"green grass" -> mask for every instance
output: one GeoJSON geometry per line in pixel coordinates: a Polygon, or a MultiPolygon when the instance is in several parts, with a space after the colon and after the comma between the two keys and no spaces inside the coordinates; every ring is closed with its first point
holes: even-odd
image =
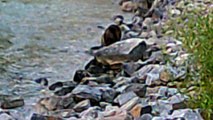
{"type": "MultiPolygon", "coordinates": [[[[202,112],[201,114],[205,120],[213,120],[213,12],[208,12],[210,13],[204,15],[202,11],[198,11],[194,10],[196,11],[187,12],[179,17],[176,18],[168,22],[169,26],[165,29],[168,30],[172,30],[171,34],[170,35],[175,37],[180,40],[182,40],[184,47],[190,53],[192,53],[193,57],[192,57],[194,62],[193,63],[196,67],[197,73],[199,73],[199,77],[196,78],[197,84],[198,84],[194,92],[196,96],[191,96],[189,101],[187,103],[188,107],[193,108],[201,108],[202,112]],[[187,17],[187,22],[186,20],[187,17]]],[[[193,78],[194,72],[193,75],[189,68],[189,72],[187,77],[186,80],[184,80],[182,84],[182,88],[187,87],[185,86],[189,85],[193,78]]]]}

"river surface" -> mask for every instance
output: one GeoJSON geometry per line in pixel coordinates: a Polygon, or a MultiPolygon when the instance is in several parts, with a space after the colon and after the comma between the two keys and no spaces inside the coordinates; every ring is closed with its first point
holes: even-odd
{"type": "Polygon", "coordinates": [[[91,57],[84,52],[91,47],[100,44],[100,38],[104,30],[96,27],[99,25],[106,26],[112,23],[111,19],[113,15],[119,14],[123,14],[119,8],[116,0],[0,0],[0,32],[3,31],[4,35],[9,41],[0,38],[0,95],[15,95],[24,97],[27,106],[32,104],[41,96],[40,87],[32,80],[42,77],[47,77],[51,83],[58,81],[63,81],[72,80],[75,70],[82,68],[91,57]]]}

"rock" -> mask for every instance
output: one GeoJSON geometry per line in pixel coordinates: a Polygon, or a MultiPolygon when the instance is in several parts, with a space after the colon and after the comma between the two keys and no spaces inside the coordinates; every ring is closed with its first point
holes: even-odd
{"type": "Polygon", "coordinates": [[[57,82],[49,86],[49,90],[54,90],[59,87],[59,88],[62,87],[63,87],[63,83],[61,82],[57,82]]]}
{"type": "Polygon", "coordinates": [[[84,99],[88,99],[97,101],[97,102],[101,100],[101,98],[102,92],[98,89],[94,87],[92,87],[85,85],[78,85],[74,90],[73,88],[72,94],[77,98],[84,99]]]}
{"type": "Polygon", "coordinates": [[[73,81],[78,82],[76,83],[80,83],[83,78],[86,77],[90,77],[91,76],[89,72],[85,70],[77,70],[74,75],[73,81]]]}
{"type": "Polygon", "coordinates": [[[147,87],[146,94],[147,97],[148,95],[158,93],[158,92],[160,88],[160,86],[155,86],[157,87],[147,87]]]}
{"type": "Polygon", "coordinates": [[[170,103],[171,105],[172,103],[173,109],[174,110],[178,109],[182,109],[186,108],[186,103],[185,105],[184,100],[187,98],[185,96],[180,94],[180,93],[177,94],[172,96],[168,99],[170,103]]]}
{"type": "Polygon", "coordinates": [[[114,84],[113,80],[112,82],[112,77],[111,77],[108,75],[102,75],[98,77],[86,77],[82,79],[81,84],[85,84],[90,81],[95,81],[96,83],[103,84],[101,83],[108,84],[114,84]]]}
{"type": "Polygon", "coordinates": [[[152,120],[153,116],[152,118],[152,115],[147,113],[148,114],[143,114],[140,118],[139,120],[152,120]]]}
{"type": "Polygon", "coordinates": [[[19,97],[15,97],[17,98],[9,98],[5,100],[1,103],[1,108],[6,109],[12,109],[17,107],[21,107],[24,106],[25,102],[24,104],[24,99],[19,97]]]}
{"type": "Polygon", "coordinates": [[[48,86],[48,79],[46,78],[40,78],[33,80],[37,83],[41,84],[45,86],[48,86]]]}
{"type": "Polygon", "coordinates": [[[75,105],[73,109],[77,112],[81,112],[89,108],[90,106],[91,108],[91,105],[90,100],[84,100],[75,105]]]}
{"type": "Polygon", "coordinates": [[[56,95],[61,96],[62,96],[66,95],[70,93],[71,93],[74,88],[74,86],[69,86],[71,87],[64,87],[59,90],[53,93],[56,95]]]}
{"type": "Polygon", "coordinates": [[[152,108],[153,111],[151,112],[155,115],[166,116],[170,114],[171,110],[173,109],[171,104],[170,104],[168,100],[157,100],[157,101],[153,103],[152,108]]]}
{"type": "Polygon", "coordinates": [[[198,111],[190,109],[179,109],[181,110],[176,110],[172,113],[173,114],[167,117],[168,119],[172,119],[183,118],[185,120],[203,120],[203,119],[198,111]]]}
{"type": "Polygon", "coordinates": [[[31,118],[31,120],[61,120],[63,119],[59,118],[51,116],[45,116],[38,114],[34,113],[31,118]]]}
{"type": "Polygon", "coordinates": [[[135,97],[133,98],[121,106],[121,109],[124,110],[130,111],[138,102],[139,104],[139,99],[140,101],[139,97],[135,97]]]}
{"type": "Polygon", "coordinates": [[[153,85],[157,85],[164,84],[159,80],[160,78],[159,79],[160,75],[160,72],[164,70],[165,68],[165,66],[161,65],[153,64],[149,64],[151,65],[147,65],[143,67],[139,70],[135,72],[132,76],[133,76],[141,80],[145,80],[146,85],[150,86],[153,85]]]}
{"type": "Polygon", "coordinates": [[[119,103],[120,106],[124,105],[126,103],[130,100],[135,97],[137,97],[137,95],[133,92],[132,91],[130,92],[125,93],[118,95],[118,96],[114,101],[115,103],[119,103]]]}
{"type": "Polygon", "coordinates": [[[15,120],[15,118],[14,118],[8,114],[6,113],[0,113],[0,120],[15,120]]]}
{"type": "Polygon", "coordinates": [[[137,83],[133,83],[128,85],[127,85],[125,89],[124,88],[123,93],[125,93],[133,91],[136,95],[140,97],[144,97],[146,93],[146,85],[137,83]]]}
{"type": "Polygon", "coordinates": [[[102,119],[101,115],[100,114],[100,108],[98,107],[91,107],[86,110],[80,113],[80,115],[78,115],[82,118],[79,120],[91,120],[98,119],[102,119]]]}
{"type": "Polygon", "coordinates": [[[95,59],[97,58],[94,58],[88,62],[85,66],[85,70],[86,70],[90,73],[95,76],[99,76],[105,73],[106,73],[107,69],[108,68],[106,68],[100,63],[95,59]]]}
{"type": "Polygon", "coordinates": [[[160,74],[160,80],[164,81],[165,82],[169,82],[169,80],[171,80],[170,74],[166,71],[162,71],[160,74]]]}
{"type": "Polygon", "coordinates": [[[74,88],[77,84],[75,82],[71,81],[67,81],[63,82],[59,82],[53,83],[53,84],[49,86],[49,90],[56,90],[57,88],[66,87],[73,87],[74,88]]]}
{"type": "Polygon", "coordinates": [[[142,67],[142,64],[139,62],[129,62],[127,63],[123,63],[122,67],[123,66],[122,68],[126,75],[127,74],[129,77],[131,75],[140,68],[142,67]]]}
{"type": "Polygon", "coordinates": [[[52,111],[60,109],[68,108],[72,108],[73,107],[75,103],[73,99],[73,96],[72,95],[68,95],[66,96],[61,97],[59,96],[52,96],[40,99],[36,105],[36,109],[39,113],[43,113],[44,111],[44,113],[48,111],[52,111]]]}
{"type": "Polygon", "coordinates": [[[144,40],[145,39],[136,38],[132,38],[130,39],[129,39],[117,42],[109,46],[105,47],[104,47],[98,50],[94,53],[95,58],[96,56],[97,61],[105,65],[109,65],[122,64],[124,62],[132,61],[136,61],[143,58],[143,54],[144,52],[147,48],[147,46],[144,40]]]}
{"type": "Polygon", "coordinates": [[[141,116],[142,106],[139,104],[135,105],[130,111],[130,112],[135,119],[140,117],[141,116]]]}
{"type": "Polygon", "coordinates": [[[98,89],[101,91],[102,91],[102,96],[101,97],[103,101],[107,102],[112,103],[117,94],[117,92],[113,89],[109,87],[95,87],[98,89]]]}
{"type": "Polygon", "coordinates": [[[105,120],[133,120],[133,117],[131,116],[132,115],[127,112],[127,111],[117,108],[119,107],[117,107],[110,106],[106,108],[106,110],[102,113],[104,118],[102,119],[105,120]]]}
{"type": "Polygon", "coordinates": [[[152,106],[148,103],[146,99],[142,99],[140,103],[142,106],[141,115],[149,113],[153,112],[152,111],[152,106]]]}

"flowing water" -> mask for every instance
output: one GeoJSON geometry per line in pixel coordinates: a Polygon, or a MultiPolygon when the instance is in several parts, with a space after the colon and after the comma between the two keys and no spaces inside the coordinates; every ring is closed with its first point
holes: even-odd
{"type": "Polygon", "coordinates": [[[96,27],[99,25],[106,26],[112,22],[110,18],[114,15],[121,14],[116,0],[0,0],[0,37],[2,37],[0,40],[0,95],[16,95],[24,97],[26,104],[33,104],[38,96],[41,96],[40,87],[32,80],[42,77],[46,77],[51,81],[49,82],[72,80],[72,77],[76,69],[81,69],[91,57],[84,52],[91,47],[100,44],[100,38],[103,30],[96,27]]]}

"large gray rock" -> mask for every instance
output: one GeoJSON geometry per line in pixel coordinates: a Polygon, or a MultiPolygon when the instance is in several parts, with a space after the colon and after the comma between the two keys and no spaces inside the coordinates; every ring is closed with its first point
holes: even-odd
{"type": "Polygon", "coordinates": [[[130,39],[129,39],[117,42],[116,43],[106,47],[104,47],[94,52],[94,56],[96,57],[97,61],[103,64],[108,65],[120,64],[126,61],[136,61],[143,58],[143,54],[146,50],[147,49],[147,45],[144,39],[136,38],[132,38],[130,39]]]}

